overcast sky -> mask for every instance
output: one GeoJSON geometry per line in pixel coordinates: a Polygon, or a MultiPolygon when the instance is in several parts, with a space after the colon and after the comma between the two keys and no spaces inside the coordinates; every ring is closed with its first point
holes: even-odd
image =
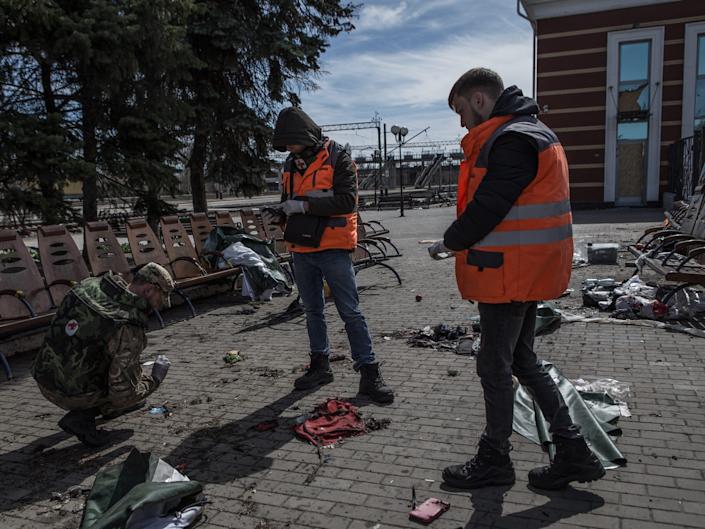
{"type": "MultiPolygon", "coordinates": [[[[449,140],[457,138],[464,132],[456,116],[447,106],[447,95],[454,81],[464,72],[473,66],[487,66],[502,74],[506,86],[518,84],[528,96],[531,92],[532,33],[529,23],[516,15],[516,0],[406,0],[402,1],[370,0],[359,8],[353,32],[336,37],[323,57],[322,66],[324,73],[318,81],[320,90],[302,94],[303,108],[319,124],[368,121],[377,111],[388,127],[394,124],[406,126],[412,135],[428,126],[430,130],[418,139],[449,140]]],[[[361,144],[376,143],[376,131],[332,132],[331,137],[342,143],[361,144]]]]}

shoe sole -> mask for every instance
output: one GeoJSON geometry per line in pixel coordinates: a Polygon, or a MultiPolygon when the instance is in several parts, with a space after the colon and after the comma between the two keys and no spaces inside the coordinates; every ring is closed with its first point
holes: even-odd
{"type": "Polygon", "coordinates": [[[603,468],[597,471],[592,475],[588,477],[576,477],[564,479],[560,481],[557,485],[553,486],[542,486],[532,483],[529,478],[529,485],[536,488],[543,490],[558,490],[566,488],[571,482],[588,483],[596,481],[602,478],[606,473],[605,469],[603,468]]]}

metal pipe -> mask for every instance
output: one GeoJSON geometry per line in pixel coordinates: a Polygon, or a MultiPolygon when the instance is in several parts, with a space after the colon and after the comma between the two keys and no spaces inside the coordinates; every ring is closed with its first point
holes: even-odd
{"type": "Polygon", "coordinates": [[[537,35],[535,22],[526,15],[521,12],[521,0],[517,0],[516,9],[518,16],[528,21],[532,28],[532,98],[536,100],[537,96],[536,92],[537,64],[537,35]]]}

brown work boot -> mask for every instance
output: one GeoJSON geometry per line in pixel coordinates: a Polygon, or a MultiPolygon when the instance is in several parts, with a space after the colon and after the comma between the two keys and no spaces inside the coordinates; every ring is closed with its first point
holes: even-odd
{"type": "Polygon", "coordinates": [[[97,430],[95,419],[97,410],[73,410],[68,412],[58,423],[59,427],[65,432],[76,436],[80,442],[89,447],[99,447],[109,443],[109,437],[106,431],[97,430]]]}
{"type": "Polygon", "coordinates": [[[320,354],[311,355],[310,365],[305,374],[295,380],[294,385],[296,390],[306,390],[330,383],[334,380],[334,376],[330,367],[329,356],[320,354]]]}
{"type": "Polygon", "coordinates": [[[532,469],[529,473],[529,484],[540,489],[553,490],[565,488],[570,482],[575,481],[582,483],[597,480],[605,475],[605,469],[582,437],[571,439],[555,436],[554,440],[556,447],[556,453],[554,459],[550,465],[532,469]]]}
{"type": "Polygon", "coordinates": [[[390,403],[394,401],[394,392],[385,382],[380,372],[378,363],[372,363],[360,366],[361,377],[359,387],[359,393],[367,396],[376,403],[390,403]]]}

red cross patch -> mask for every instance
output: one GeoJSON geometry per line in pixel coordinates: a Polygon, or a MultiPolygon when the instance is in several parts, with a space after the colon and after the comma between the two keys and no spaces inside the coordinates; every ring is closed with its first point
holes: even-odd
{"type": "Polygon", "coordinates": [[[78,330],[79,326],[77,321],[75,319],[71,319],[73,320],[68,321],[65,327],[65,332],[68,336],[72,336],[75,335],[78,330]]]}

